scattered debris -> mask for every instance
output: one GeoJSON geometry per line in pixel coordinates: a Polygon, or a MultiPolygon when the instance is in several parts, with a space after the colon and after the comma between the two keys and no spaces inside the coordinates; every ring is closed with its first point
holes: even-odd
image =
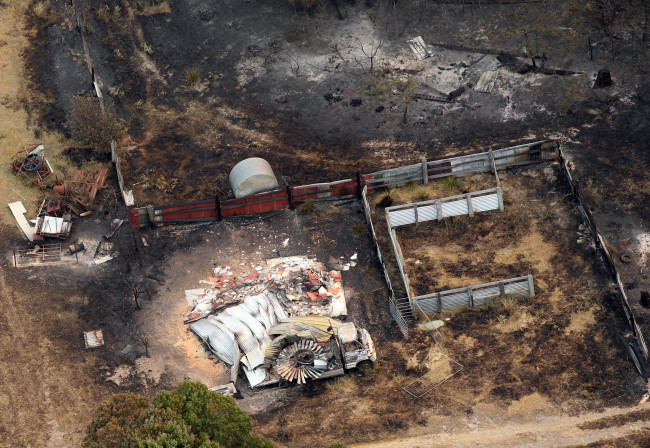
{"type": "Polygon", "coordinates": [[[103,346],[104,342],[102,330],[97,330],[93,331],[83,332],[86,349],[95,348],[103,346]]]}
{"type": "Polygon", "coordinates": [[[67,259],[63,258],[62,245],[60,244],[48,244],[36,245],[31,248],[18,248],[14,250],[14,263],[15,267],[50,265],[66,263],[75,260],[74,258],[67,259]]]}
{"type": "MultiPolygon", "coordinates": [[[[210,288],[185,291],[189,309],[185,314],[186,322],[202,318],[223,307],[242,302],[248,297],[259,295],[265,291],[275,296],[290,314],[299,316],[310,315],[326,315],[332,317],[347,315],[347,310],[340,270],[329,271],[324,264],[305,257],[295,257],[277,258],[260,262],[253,272],[245,273],[235,277],[229,266],[214,268],[212,277],[208,280],[202,280],[201,283],[210,284],[210,288]]],[[[350,266],[354,266],[357,262],[347,262],[343,259],[342,263],[336,260],[338,266],[342,266],[343,270],[348,270],[350,266]]]]}
{"type": "Polygon", "coordinates": [[[69,254],[71,255],[85,250],[85,246],[84,243],[80,243],[76,242],[73,244],[68,246],[69,254]]]}
{"type": "Polygon", "coordinates": [[[30,241],[34,241],[34,237],[35,227],[32,227],[25,217],[26,210],[21,200],[16,202],[10,203],[8,205],[13,215],[19,226],[26,238],[30,241]]]}
{"type": "Polygon", "coordinates": [[[12,159],[12,167],[16,175],[21,174],[30,180],[30,182],[36,185],[40,188],[44,187],[44,180],[53,174],[51,166],[44,153],[44,145],[40,144],[36,144],[25,148],[14,155],[12,159]]]}
{"type": "MultiPolygon", "coordinates": [[[[82,206],[87,211],[92,210],[93,203],[99,190],[104,187],[104,183],[108,173],[108,168],[102,168],[93,172],[89,171],[75,170],[72,174],[69,179],[61,180],[57,178],[54,187],[54,191],[63,196],[68,197],[74,203],[82,206]]],[[[82,216],[83,212],[78,215],[82,216]]]]}
{"type": "Polygon", "coordinates": [[[422,60],[432,56],[434,54],[429,50],[428,50],[421,36],[418,36],[406,42],[418,60],[422,60]]]}
{"type": "Polygon", "coordinates": [[[36,225],[34,233],[34,240],[41,240],[45,238],[51,238],[64,239],[68,238],[72,227],[71,214],[65,214],[61,217],[55,217],[44,215],[38,217],[36,221],[36,225]]]}
{"type": "Polygon", "coordinates": [[[483,72],[481,76],[474,89],[475,90],[480,92],[489,93],[492,91],[498,78],[498,70],[496,71],[487,71],[483,72]]]}

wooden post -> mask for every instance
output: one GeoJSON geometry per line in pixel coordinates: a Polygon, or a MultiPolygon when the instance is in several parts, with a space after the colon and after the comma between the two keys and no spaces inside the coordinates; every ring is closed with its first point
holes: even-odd
{"type": "Polygon", "coordinates": [[[419,222],[418,217],[418,206],[416,202],[414,205],[414,211],[415,223],[417,226],[419,222]]]}
{"type": "Polygon", "coordinates": [[[504,212],[504,208],[502,190],[500,187],[497,187],[497,194],[499,210],[504,212]]]}
{"type": "Polygon", "coordinates": [[[429,184],[428,177],[428,173],[427,162],[425,157],[422,157],[422,171],[423,183],[424,185],[428,185],[429,184]]]}
{"type": "Polygon", "coordinates": [[[443,219],[442,214],[442,206],[440,200],[438,200],[436,201],[437,215],[437,220],[440,221],[443,219]]]}
{"type": "Polygon", "coordinates": [[[496,167],[493,153],[491,149],[489,151],[489,156],[491,168],[492,173],[495,174],[496,172],[496,167]]]}
{"type": "Polygon", "coordinates": [[[474,302],[473,297],[472,288],[471,286],[467,288],[467,290],[469,297],[469,306],[472,307],[474,306],[474,302]]]}
{"type": "Polygon", "coordinates": [[[530,297],[534,297],[535,295],[534,283],[532,275],[528,275],[529,294],[530,297]]]}
{"type": "Polygon", "coordinates": [[[503,282],[501,280],[499,283],[499,288],[501,297],[505,297],[505,287],[503,282]]]}
{"type": "Polygon", "coordinates": [[[295,208],[293,201],[291,186],[287,185],[286,190],[287,197],[290,210],[294,210],[295,208]]]}
{"type": "Polygon", "coordinates": [[[466,198],[468,209],[468,213],[469,217],[473,217],[474,215],[472,203],[471,198],[470,192],[466,194],[466,198]]]}
{"type": "Polygon", "coordinates": [[[441,310],[442,312],[442,306],[441,295],[439,291],[437,294],[438,308],[439,313],[441,310]]]}

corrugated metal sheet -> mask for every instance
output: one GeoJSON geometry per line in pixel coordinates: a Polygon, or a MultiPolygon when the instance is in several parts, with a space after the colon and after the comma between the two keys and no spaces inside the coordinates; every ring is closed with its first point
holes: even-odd
{"type": "Polygon", "coordinates": [[[527,280],[517,282],[504,285],[506,295],[516,295],[525,296],[530,294],[529,285],[527,280]]]}
{"type": "Polygon", "coordinates": [[[498,78],[498,71],[486,71],[483,72],[474,89],[479,92],[490,93],[493,89],[498,78]]]}
{"type": "Polygon", "coordinates": [[[474,306],[478,306],[482,305],[487,301],[496,298],[500,297],[500,289],[497,285],[493,287],[489,287],[473,291],[473,298],[474,306]]]}
{"type": "Polygon", "coordinates": [[[445,295],[441,292],[441,301],[443,309],[447,309],[456,307],[460,307],[469,306],[469,296],[467,292],[452,293],[454,294],[445,295]]]}
{"type": "Polygon", "coordinates": [[[455,201],[445,202],[441,204],[442,214],[443,218],[454,216],[459,216],[468,214],[468,205],[465,199],[455,201]]]}
{"type": "Polygon", "coordinates": [[[498,200],[498,196],[495,192],[495,194],[485,195],[484,196],[472,197],[472,205],[474,212],[483,212],[491,210],[495,210],[499,208],[498,200]]]}
{"type": "Polygon", "coordinates": [[[425,312],[431,313],[438,312],[439,310],[438,302],[437,298],[432,298],[430,299],[422,299],[417,301],[417,303],[421,310],[425,312]]]}
{"type": "Polygon", "coordinates": [[[390,211],[390,223],[392,227],[397,227],[402,225],[406,225],[410,224],[415,223],[415,214],[413,209],[405,209],[403,210],[390,211]]]}

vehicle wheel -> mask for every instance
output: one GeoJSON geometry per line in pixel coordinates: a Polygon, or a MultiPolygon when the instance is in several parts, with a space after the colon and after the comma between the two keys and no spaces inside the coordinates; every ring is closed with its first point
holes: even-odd
{"type": "Polygon", "coordinates": [[[365,360],[360,362],[357,365],[357,369],[362,372],[366,372],[371,370],[375,367],[373,362],[368,360],[365,360]]]}

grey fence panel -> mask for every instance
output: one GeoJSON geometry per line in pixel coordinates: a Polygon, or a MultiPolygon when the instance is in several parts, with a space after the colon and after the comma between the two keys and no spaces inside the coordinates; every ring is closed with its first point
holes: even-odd
{"type": "Polygon", "coordinates": [[[441,298],[442,308],[445,309],[468,306],[470,305],[469,294],[465,292],[452,293],[454,294],[445,295],[441,292],[441,298]]]}
{"type": "Polygon", "coordinates": [[[441,205],[442,215],[443,218],[455,216],[467,215],[469,212],[467,200],[465,199],[442,203],[441,205]]]}
{"type": "Polygon", "coordinates": [[[408,325],[406,321],[400,312],[397,308],[393,297],[391,296],[389,299],[389,309],[392,316],[396,323],[397,323],[400,330],[405,338],[408,339],[409,335],[409,330],[408,325]]]}
{"type": "Polygon", "coordinates": [[[459,288],[415,297],[411,298],[411,303],[414,310],[418,307],[423,311],[428,312],[433,312],[440,311],[438,301],[438,293],[440,296],[440,302],[443,309],[473,305],[478,306],[482,305],[489,300],[500,297],[502,293],[507,296],[534,296],[533,276],[525,276],[506,280],[479,285],[471,286],[472,296],[472,302],[470,302],[470,297],[468,288],[459,288]]]}
{"type": "Polygon", "coordinates": [[[487,171],[491,170],[491,162],[488,153],[482,153],[480,154],[472,155],[451,159],[452,174],[458,174],[470,172],[474,172],[487,171]]]}
{"type": "Polygon", "coordinates": [[[489,195],[475,197],[471,197],[472,205],[474,212],[483,212],[491,210],[495,210],[499,208],[498,194],[493,194],[489,195]]]}
{"type": "Polygon", "coordinates": [[[529,283],[527,279],[516,283],[505,284],[504,287],[506,295],[523,296],[530,295],[529,283]]]}
{"type": "Polygon", "coordinates": [[[478,306],[482,305],[489,300],[496,298],[498,298],[501,294],[500,288],[497,286],[491,286],[483,289],[473,290],[473,300],[474,306],[478,306]]]}
{"type": "Polygon", "coordinates": [[[430,313],[434,313],[440,311],[439,305],[437,297],[435,298],[418,300],[417,302],[414,302],[422,311],[430,313]]]}

